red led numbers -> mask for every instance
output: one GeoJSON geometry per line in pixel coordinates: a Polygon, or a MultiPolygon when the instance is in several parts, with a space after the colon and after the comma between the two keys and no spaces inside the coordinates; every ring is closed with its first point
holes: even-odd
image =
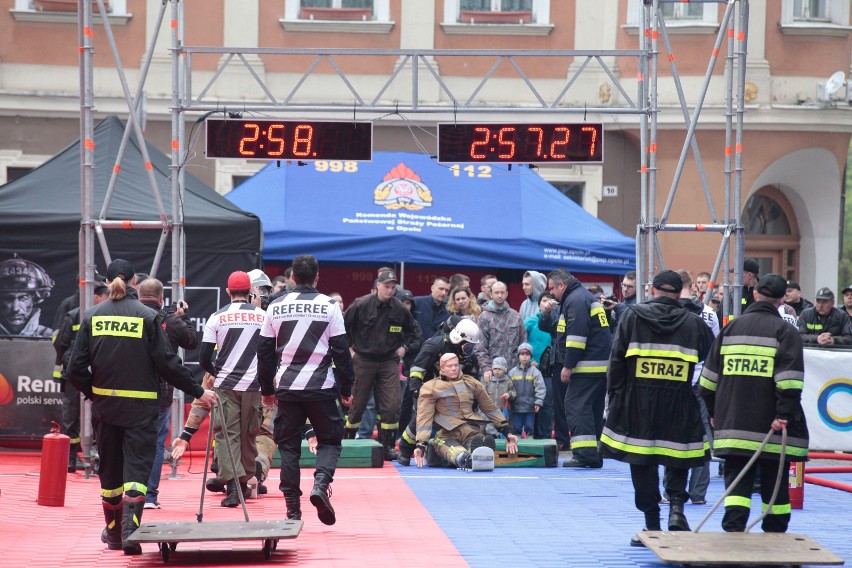
{"type": "Polygon", "coordinates": [[[486,163],[537,163],[562,162],[602,163],[603,124],[597,123],[559,124],[445,124],[438,124],[438,162],[445,163],[481,162],[486,163]]]}
{"type": "Polygon", "coordinates": [[[372,123],[366,122],[290,121],[221,119],[207,119],[207,157],[214,158],[263,159],[272,160],[321,160],[370,161],[372,157],[372,123]]]}

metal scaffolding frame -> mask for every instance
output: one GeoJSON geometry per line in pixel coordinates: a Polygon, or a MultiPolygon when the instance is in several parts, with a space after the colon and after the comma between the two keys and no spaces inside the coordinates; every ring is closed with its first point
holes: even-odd
{"type": "MultiPolygon", "coordinates": [[[[145,55],[135,96],[131,94],[103,1],[96,0],[128,109],[127,124],[101,212],[94,217],[94,117],[92,2],[78,1],[81,129],[81,155],[80,306],[84,311],[92,305],[96,239],[106,260],[110,259],[105,229],[142,229],[162,231],[150,272],[155,275],[170,234],[172,251],[171,283],[173,296],[181,298],[185,285],[185,239],[183,224],[184,167],[188,153],[184,127],[188,113],[200,113],[199,121],[213,112],[252,112],[265,114],[310,113],[365,116],[395,114],[445,114],[454,116],[481,113],[516,114],[522,113],[552,117],[581,114],[636,115],[640,121],[640,220],[636,232],[637,294],[644,300],[644,283],[650,281],[658,267],[665,268],[658,234],[667,231],[720,233],[721,242],[712,273],[713,279],[721,272],[723,285],[736,300],[741,296],[744,231],[740,216],[744,98],[749,0],[630,0],[642,3],[638,50],[426,50],[245,48],[189,46],[184,44],[184,4],[179,0],[163,0],[145,55]],[[171,54],[171,208],[167,213],[155,182],[137,113],[166,6],[170,6],[171,54]],[[698,100],[691,115],[681,85],[661,5],[683,3],[726,5],[698,100]],[[722,218],[717,215],[694,134],[720,50],[726,38],[725,82],[726,104],[725,192],[722,218]],[[657,215],[657,168],[658,70],[660,38],[666,51],[687,131],[676,170],[662,214],[657,215]],[[126,144],[132,133],[143,153],[157,210],[150,221],[109,220],[109,204],[126,144]],[[710,216],[710,222],[675,224],[667,222],[688,153],[695,158],[710,216]],[[570,106],[565,100],[581,75],[592,70],[603,71],[625,102],[620,105],[589,107],[570,106]],[[313,58],[283,96],[277,96],[248,60],[257,56],[293,58],[304,55],[313,58]],[[491,104],[477,98],[502,65],[512,68],[537,103],[526,105],[491,104]],[[568,75],[558,93],[550,97],[535,87],[523,65],[532,60],[569,57],[581,62],[568,75]],[[345,87],[348,100],[337,103],[297,102],[300,90],[321,64],[328,64],[345,87]],[[338,63],[340,57],[394,57],[393,70],[370,95],[338,63]],[[470,93],[461,93],[458,86],[445,81],[435,66],[436,57],[478,59],[491,65],[470,93]],[[210,94],[231,64],[238,64],[251,76],[262,96],[250,104],[242,100],[224,101],[210,94]],[[193,91],[193,56],[217,53],[221,58],[216,70],[195,95],[193,91]],[[639,71],[634,98],[607,60],[620,57],[636,58],[639,71]],[[436,82],[446,103],[424,102],[421,75],[436,82]],[[410,74],[410,89],[401,101],[397,88],[393,101],[386,97],[397,80],[410,74]],[[734,283],[729,282],[728,267],[733,266],[734,283]]],[[[86,458],[91,446],[90,405],[83,409],[83,445],[86,458]]],[[[182,428],[183,406],[176,397],[172,417],[173,430],[182,428]]],[[[739,316],[741,304],[733,301],[732,313],[739,316]]]]}

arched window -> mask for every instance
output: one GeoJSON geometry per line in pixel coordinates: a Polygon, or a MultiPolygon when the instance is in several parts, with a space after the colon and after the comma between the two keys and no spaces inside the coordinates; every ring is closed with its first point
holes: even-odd
{"type": "Polygon", "coordinates": [[[771,272],[777,273],[790,280],[799,280],[799,233],[794,209],[779,187],[767,186],[757,191],[748,199],[743,210],[742,221],[746,231],[746,258],[756,258],[761,265],[761,274],[771,272]]]}

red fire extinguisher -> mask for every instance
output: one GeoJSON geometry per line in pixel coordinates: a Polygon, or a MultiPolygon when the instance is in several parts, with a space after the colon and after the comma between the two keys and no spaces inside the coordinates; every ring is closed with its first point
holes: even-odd
{"type": "Polygon", "coordinates": [[[804,495],[804,490],[803,469],[804,462],[791,462],[789,470],[789,492],[790,504],[792,509],[803,509],[804,495]]]}
{"type": "Polygon", "coordinates": [[[70,450],[70,438],[66,435],[59,433],[59,426],[56,422],[52,422],[51,432],[43,437],[37,505],[60,507],[64,506],[66,489],[67,467],[70,450]]]}

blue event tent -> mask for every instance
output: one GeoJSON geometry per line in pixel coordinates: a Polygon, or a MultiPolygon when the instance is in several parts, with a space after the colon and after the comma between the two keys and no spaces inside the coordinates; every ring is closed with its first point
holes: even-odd
{"type": "Polygon", "coordinates": [[[300,253],[314,254],[320,261],[343,262],[398,262],[498,268],[539,269],[566,268],[574,272],[616,274],[635,268],[635,242],[585,211],[526,166],[455,165],[439,165],[427,155],[401,152],[374,152],[372,162],[311,162],[301,166],[294,163],[269,164],[226,196],[232,203],[261,218],[264,236],[263,259],[268,262],[287,262],[300,253]]]}

